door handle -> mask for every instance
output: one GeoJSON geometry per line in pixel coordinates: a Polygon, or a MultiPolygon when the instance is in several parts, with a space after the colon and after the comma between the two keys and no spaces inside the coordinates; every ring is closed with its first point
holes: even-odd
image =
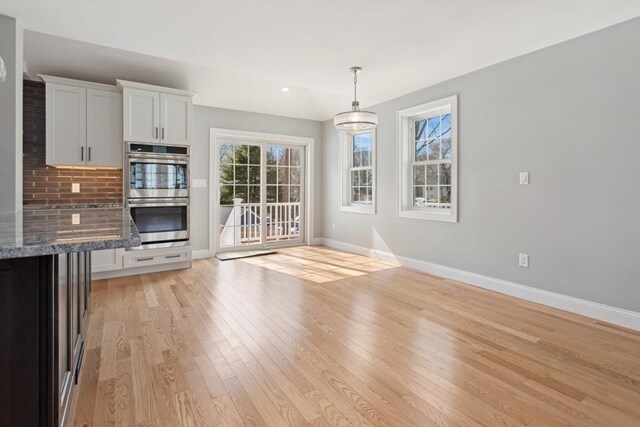
{"type": "Polygon", "coordinates": [[[150,257],[146,258],[139,258],[138,257],[137,262],[147,261],[150,261],[154,259],[154,257],[150,257]]]}
{"type": "Polygon", "coordinates": [[[84,147],[81,147],[81,161],[84,161],[84,147]]]}
{"type": "Polygon", "coordinates": [[[91,147],[88,147],[88,161],[91,162],[91,147]]]}
{"type": "Polygon", "coordinates": [[[175,255],[166,255],[165,258],[178,258],[182,256],[179,254],[175,255]]]}
{"type": "Polygon", "coordinates": [[[155,130],[155,138],[158,138],[158,128],[156,125],[155,130]]]}

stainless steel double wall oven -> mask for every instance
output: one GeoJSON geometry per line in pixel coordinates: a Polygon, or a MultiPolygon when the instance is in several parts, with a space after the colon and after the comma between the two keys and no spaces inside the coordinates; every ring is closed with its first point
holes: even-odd
{"type": "Polygon", "coordinates": [[[147,144],[127,142],[126,147],[125,192],[128,209],[140,233],[143,248],[149,248],[187,245],[190,237],[189,220],[189,146],[172,146],[164,144],[147,144]]]}

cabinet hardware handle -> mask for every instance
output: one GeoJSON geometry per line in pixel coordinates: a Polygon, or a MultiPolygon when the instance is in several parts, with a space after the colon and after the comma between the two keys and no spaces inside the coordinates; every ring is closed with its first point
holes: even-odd
{"type": "Polygon", "coordinates": [[[91,147],[88,147],[88,161],[91,162],[91,147]]]}
{"type": "Polygon", "coordinates": [[[139,262],[144,261],[149,261],[155,259],[152,257],[148,257],[150,258],[139,258],[135,261],[139,262]]]}
{"type": "Polygon", "coordinates": [[[165,139],[165,129],[166,128],[162,127],[162,139],[165,139]]]}
{"type": "Polygon", "coordinates": [[[155,127],[155,138],[158,138],[158,127],[155,127]]]}
{"type": "Polygon", "coordinates": [[[84,161],[84,147],[81,147],[81,161],[84,161]]]}
{"type": "Polygon", "coordinates": [[[178,258],[182,256],[179,254],[175,255],[168,255],[164,257],[166,258],[178,258]]]}

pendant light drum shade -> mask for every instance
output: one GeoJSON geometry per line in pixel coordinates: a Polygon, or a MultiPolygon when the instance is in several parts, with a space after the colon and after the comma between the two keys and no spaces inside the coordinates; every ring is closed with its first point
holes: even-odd
{"type": "Polygon", "coordinates": [[[378,118],[375,113],[366,111],[360,111],[357,99],[357,73],[361,71],[361,67],[351,67],[350,71],[354,73],[354,100],[352,104],[352,110],[347,112],[340,113],[334,116],[334,127],[340,131],[363,131],[377,128],[378,118]]]}

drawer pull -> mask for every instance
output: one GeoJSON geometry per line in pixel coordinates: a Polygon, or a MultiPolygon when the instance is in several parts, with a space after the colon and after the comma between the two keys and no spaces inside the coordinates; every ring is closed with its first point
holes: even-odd
{"type": "Polygon", "coordinates": [[[147,258],[137,258],[136,261],[139,262],[146,261],[150,261],[154,259],[154,257],[151,257],[147,258]]]}
{"type": "Polygon", "coordinates": [[[166,255],[165,258],[178,258],[182,256],[183,255],[177,254],[175,255],[166,255]]]}

